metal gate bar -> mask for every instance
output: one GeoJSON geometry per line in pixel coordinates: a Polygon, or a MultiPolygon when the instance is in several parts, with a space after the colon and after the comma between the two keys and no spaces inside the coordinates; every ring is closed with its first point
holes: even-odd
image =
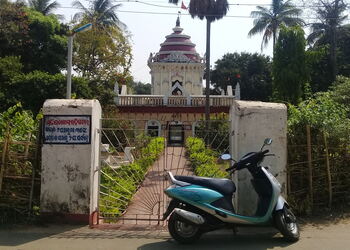
{"type": "MultiPolygon", "coordinates": [[[[130,167],[131,162],[127,163],[123,162],[126,158],[126,149],[142,144],[143,139],[142,134],[147,134],[146,126],[147,120],[128,120],[106,119],[107,126],[102,125],[101,134],[103,138],[101,142],[109,146],[102,154],[100,175],[103,182],[100,185],[100,218],[100,222],[134,225],[165,225],[162,221],[162,214],[164,213],[169,201],[163,190],[168,186],[168,182],[164,177],[165,171],[172,171],[174,175],[194,175],[185,155],[185,149],[182,145],[176,146],[168,145],[168,140],[169,132],[168,127],[162,129],[162,134],[157,134],[164,139],[164,149],[158,160],[149,168],[144,178],[130,167]],[[128,185],[131,183],[138,183],[135,193],[130,191],[128,185]]],[[[210,131],[203,130],[204,124],[199,124],[195,135],[211,142],[210,145],[215,149],[220,148],[225,151],[228,149],[228,143],[229,131],[220,131],[217,129],[210,131]]],[[[141,155],[139,146],[138,150],[133,152],[135,160],[139,160],[141,155]]],[[[183,122],[182,130],[189,126],[190,123],[183,122]]],[[[178,134],[186,134],[182,131],[178,134]]]]}

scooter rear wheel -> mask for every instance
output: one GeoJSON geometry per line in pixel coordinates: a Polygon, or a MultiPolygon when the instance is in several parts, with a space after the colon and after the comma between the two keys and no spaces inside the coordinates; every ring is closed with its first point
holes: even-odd
{"type": "Polygon", "coordinates": [[[288,242],[294,242],[298,241],[300,236],[299,227],[297,223],[296,218],[290,209],[286,207],[283,208],[285,209],[276,212],[274,218],[275,224],[277,228],[288,242]]]}
{"type": "Polygon", "coordinates": [[[202,233],[198,226],[193,225],[182,221],[176,213],[172,213],[172,214],[169,219],[168,226],[168,228],[169,232],[173,239],[174,239],[180,243],[185,244],[189,244],[194,242],[199,239],[202,233]]]}

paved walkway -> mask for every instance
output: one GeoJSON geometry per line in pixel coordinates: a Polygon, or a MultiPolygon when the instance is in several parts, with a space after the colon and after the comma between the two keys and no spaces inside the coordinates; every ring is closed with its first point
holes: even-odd
{"type": "Polygon", "coordinates": [[[149,170],[144,181],[132,200],[125,214],[120,219],[117,225],[158,225],[162,226],[163,222],[159,223],[159,219],[161,219],[169,202],[167,197],[163,191],[170,184],[165,178],[166,171],[170,171],[175,175],[192,175],[193,173],[185,156],[185,147],[166,147],[164,152],[161,156],[149,170]]]}

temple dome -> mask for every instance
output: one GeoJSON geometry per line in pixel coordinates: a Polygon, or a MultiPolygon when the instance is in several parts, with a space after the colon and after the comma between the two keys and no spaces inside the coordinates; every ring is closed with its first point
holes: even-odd
{"type": "Polygon", "coordinates": [[[196,45],[190,40],[190,36],[182,33],[183,29],[180,26],[180,22],[178,17],[176,24],[176,26],[173,30],[172,34],[166,36],[166,40],[160,44],[161,47],[159,51],[152,59],[153,62],[196,62],[194,63],[201,62],[203,60],[196,51],[195,47],[196,45]]]}

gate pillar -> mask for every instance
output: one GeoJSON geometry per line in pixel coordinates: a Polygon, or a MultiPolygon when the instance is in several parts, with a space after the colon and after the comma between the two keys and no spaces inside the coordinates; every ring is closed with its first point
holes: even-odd
{"type": "MultiPolygon", "coordinates": [[[[230,119],[232,122],[231,127],[233,134],[230,139],[232,157],[237,160],[247,153],[259,151],[265,138],[273,138],[273,143],[265,148],[275,155],[274,157],[266,157],[261,165],[265,166],[270,165],[269,171],[274,175],[278,174],[277,178],[282,186],[282,194],[286,197],[286,185],[287,145],[287,109],[284,104],[246,101],[235,101],[230,111],[230,119]]],[[[238,206],[238,213],[246,215],[254,215],[257,204],[257,197],[251,183],[251,176],[248,170],[244,169],[236,172],[236,177],[237,187],[236,203],[238,206]]]]}
{"type": "Polygon", "coordinates": [[[40,207],[41,213],[45,220],[56,221],[71,223],[79,223],[90,224],[97,220],[98,204],[98,194],[99,176],[98,176],[100,136],[98,132],[100,128],[101,110],[100,103],[96,100],[53,99],[45,101],[43,108],[43,135],[42,158],[41,189],[41,203],[40,207]]]}

